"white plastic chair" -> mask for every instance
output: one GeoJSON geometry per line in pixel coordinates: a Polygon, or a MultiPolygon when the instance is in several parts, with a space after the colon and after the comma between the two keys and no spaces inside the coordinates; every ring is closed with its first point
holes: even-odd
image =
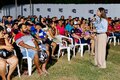
{"type": "MultiPolygon", "coordinates": [[[[112,36],[108,36],[108,42],[111,44],[113,38],[114,47],[116,44],[116,35],[115,37],[113,32],[112,31],[112,36]]],[[[119,40],[118,43],[119,45],[119,40]]]]}
{"type": "MultiPolygon", "coordinates": [[[[25,49],[26,53],[26,56],[21,58],[23,59],[27,59],[28,69],[28,75],[31,76],[32,72],[32,67],[33,61],[31,57],[29,57],[28,53],[28,49],[27,48],[23,48],[25,49]]],[[[34,43],[30,40],[26,42],[25,43],[25,44],[29,44],[30,46],[34,46],[34,43]]],[[[18,46],[18,47],[22,48],[24,47],[22,47],[17,44],[18,46]]]]}
{"type": "Polygon", "coordinates": [[[31,76],[32,70],[32,60],[28,55],[28,51],[25,47],[26,55],[26,57],[22,57],[22,59],[27,59],[28,69],[28,75],[31,76]]]}
{"type": "MultiPolygon", "coordinates": [[[[21,74],[20,73],[19,64],[17,64],[17,68],[18,76],[20,77],[21,74]]],[[[9,64],[7,64],[6,71],[8,74],[8,68],[9,64]]],[[[16,53],[16,52],[17,51],[13,50],[15,56],[17,56],[16,53]]]]}
{"type": "Polygon", "coordinates": [[[118,45],[120,45],[120,40],[118,38],[118,45]]]}
{"type": "MultiPolygon", "coordinates": [[[[20,78],[21,73],[20,75],[20,71],[19,64],[17,64],[17,67],[18,75],[20,78]]],[[[16,53],[15,49],[14,51],[14,55],[17,56],[16,53]]]]}
{"type": "Polygon", "coordinates": [[[75,43],[74,48],[77,46],[80,46],[78,52],[82,53],[81,54],[81,57],[83,57],[84,46],[88,46],[89,53],[90,51],[90,45],[86,43],[81,43],[81,40],[79,38],[79,43],[75,43]]]}
{"type": "MultiPolygon", "coordinates": [[[[32,70],[32,59],[28,56],[28,52],[27,48],[24,48],[26,52],[26,57],[22,57],[22,59],[27,59],[28,69],[28,75],[31,76],[32,70]]],[[[20,46],[18,45],[18,47],[22,47],[20,46]]]]}
{"type": "MultiPolygon", "coordinates": [[[[59,36],[61,39],[61,42],[64,42],[62,43],[58,43],[59,45],[58,58],[59,58],[61,51],[61,50],[66,49],[67,51],[68,62],[69,60],[70,62],[70,49],[73,48],[73,42],[72,38],[71,38],[64,36],[61,35],[59,36]],[[66,39],[70,40],[71,42],[71,44],[69,46],[65,40],[62,40],[63,38],[66,39]],[[62,44],[65,43],[65,45],[62,44]]],[[[75,50],[73,50],[74,58],[75,56],[75,50]]],[[[64,53],[62,51],[62,57],[64,53]]]]}

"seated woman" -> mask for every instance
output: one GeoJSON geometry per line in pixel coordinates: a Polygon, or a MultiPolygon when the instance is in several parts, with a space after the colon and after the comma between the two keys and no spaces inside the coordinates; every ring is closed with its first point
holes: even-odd
{"type": "Polygon", "coordinates": [[[56,27],[56,23],[55,22],[51,22],[50,25],[49,30],[48,28],[47,34],[49,39],[54,41],[54,42],[58,43],[59,40],[55,37],[58,36],[58,31],[56,27]]]}
{"type": "Polygon", "coordinates": [[[0,75],[2,78],[2,80],[11,80],[10,79],[11,75],[15,69],[18,63],[18,60],[16,56],[14,56],[12,52],[13,52],[13,48],[11,44],[9,43],[7,38],[3,37],[5,36],[4,33],[4,29],[1,25],[0,28],[0,75]],[[9,64],[9,71],[7,77],[7,79],[6,78],[5,76],[7,75],[5,75],[6,71],[6,65],[9,64]]]}

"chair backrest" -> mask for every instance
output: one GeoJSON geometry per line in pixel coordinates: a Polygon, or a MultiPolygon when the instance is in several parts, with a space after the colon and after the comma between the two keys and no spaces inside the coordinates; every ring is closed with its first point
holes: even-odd
{"type": "Polygon", "coordinates": [[[113,35],[111,36],[114,36],[114,32],[110,33],[113,35]]]}
{"type": "Polygon", "coordinates": [[[63,35],[59,36],[63,42],[67,43],[66,44],[68,43],[64,40],[62,39],[66,39],[70,40],[72,46],[73,44],[73,39],[71,37],[61,36],[63,35]]]}
{"type": "MultiPolygon", "coordinates": [[[[28,57],[28,52],[27,48],[24,48],[25,49],[26,53],[26,57],[22,57],[24,58],[28,58],[29,56],[28,57]]],[[[16,44],[20,49],[21,51],[21,47],[22,48],[24,47],[19,46],[21,45],[16,44]]]]}

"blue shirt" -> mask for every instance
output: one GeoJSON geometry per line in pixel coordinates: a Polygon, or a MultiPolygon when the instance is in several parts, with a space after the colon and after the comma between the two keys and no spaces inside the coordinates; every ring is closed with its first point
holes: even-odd
{"type": "Polygon", "coordinates": [[[44,38],[46,37],[44,36],[48,35],[42,30],[40,30],[39,33],[39,37],[43,39],[44,38]]]}
{"type": "MultiPolygon", "coordinates": [[[[42,39],[46,37],[44,36],[48,35],[42,30],[39,31],[39,37],[42,39]]],[[[31,27],[31,32],[34,36],[37,32],[37,30],[33,27],[31,27]]]]}
{"type": "Polygon", "coordinates": [[[30,34],[34,37],[37,31],[33,25],[30,29],[30,34]]]}
{"type": "Polygon", "coordinates": [[[70,24],[67,24],[65,28],[65,30],[66,30],[70,33],[73,28],[70,24]]]}
{"type": "Polygon", "coordinates": [[[95,21],[93,23],[96,29],[97,33],[103,33],[107,32],[108,25],[108,21],[106,19],[102,18],[100,19],[98,16],[95,21]]]}

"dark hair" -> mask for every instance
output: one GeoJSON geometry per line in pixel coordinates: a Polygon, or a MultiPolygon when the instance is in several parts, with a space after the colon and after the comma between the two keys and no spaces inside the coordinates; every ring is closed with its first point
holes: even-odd
{"type": "Polygon", "coordinates": [[[13,32],[14,34],[18,34],[19,30],[18,29],[14,29],[13,32]]]}
{"type": "Polygon", "coordinates": [[[25,17],[23,16],[19,18],[21,19],[19,20],[24,19],[25,21],[25,17]]]}
{"type": "Polygon", "coordinates": [[[98,8],[98,10],[99,10],[101,14],[100,18],[106,18],[106,13],[104,8],[102,7],[98,8]]]}
{"type": "Polygon", "coordinates": [[[24,25],[26,24],[22,23],[18,25],[18,29],[20,30],[21,29],[23,25],[24,25]]]}
{"type": "Polygon", "coordinates": [[[37,23],[34,25],[38,26],[36,25],[43,27],[43,24],[41,23],[37,23]]]}
{"type": "Polygon", "coordinates": [[[9,17],[12,18],[12,16],[7,16],[8,19],[9,17]]]}
{"type": "Polygon", "coordinates": [[[25,23],[26,26],[33,26],[33,24],[32,24],[27,21],[25,23]]]}
{"type": "Polygon", "coordinates": [[[4,29],[1,25],[0,27],[0,32],[3,31],[4,31],[4,29]]]}
{"type": "Polygon", "coordinates": [[[12,26],[13,29],[14,25],[18,25],[18,23],[13,23],[12,26]]]}

